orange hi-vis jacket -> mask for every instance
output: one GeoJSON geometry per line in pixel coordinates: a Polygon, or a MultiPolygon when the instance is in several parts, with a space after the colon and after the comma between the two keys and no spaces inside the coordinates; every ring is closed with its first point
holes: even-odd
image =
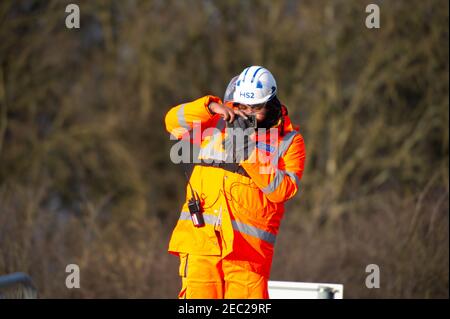
{"type": "MultiPolygon", "coordinates": [[[[199,165],[195,166],[189,179],[194,190],[200,195],[205,223],[205,227],[193,227],[187,203],[192,196],[189,184],[186,189],[186,201],[182,208],[180,216],[171,238],[168,251],[174,254],[183,253],[202,255],[226,256],[238,262],[242,260],[242,266],[256,273],[269,277],[275,241],[284,212],[284,203],[295,195],[299,189],[305,161],[305,148],[303,138],[293,126],[285,111],[282,120],[276,129],[280,133],[275,141],[259,135],[257,145],[248,158],[240,163],[247,173],[249,177],[216,167],[199,165]],[[222,240],[218,239],[216,231],[220,233],[222,240]]],[[[176,139],[196,140],[195,134],[199,142],[201,159],[219,159],[224,150],[221,142],[226,136],[226,123],[220,115],[210,113],[208,106],[211,102],[222,103],[218,97],[208,95],[191,102],[174,107],[167,113],[165,120],[167,130],[176,139]]]]}

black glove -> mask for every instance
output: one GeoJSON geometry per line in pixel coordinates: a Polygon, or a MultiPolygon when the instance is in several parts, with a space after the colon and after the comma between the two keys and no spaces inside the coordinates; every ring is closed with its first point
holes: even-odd
{"type": "Polygon", "coordinates": [[[239,163],[244,160],[248,159],[248,158],[256,146],[256,142],[249,137],[255,132],[256,128],[256,117],[253,115],[248,116],[247,120],[242,117],[237,115],[232,123],[227,122],[227,129],[226,131],[227,135],[224,141],[223,145],[227,156],[226,161],[228,163],[239,163]]]}

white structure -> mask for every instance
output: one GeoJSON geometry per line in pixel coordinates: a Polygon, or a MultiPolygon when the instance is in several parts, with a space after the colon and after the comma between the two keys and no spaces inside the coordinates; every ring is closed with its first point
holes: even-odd
{"type": "Polygon", "coordinates": [[[268,281],[269,294],[269,298],[272,299],[343,299],[343,285],[339,284],[319,283],[290,282],[285,281],[268,281]]]}

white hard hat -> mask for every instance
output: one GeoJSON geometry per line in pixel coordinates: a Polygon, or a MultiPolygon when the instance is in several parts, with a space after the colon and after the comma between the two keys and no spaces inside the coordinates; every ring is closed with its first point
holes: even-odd
{"type": "Polygon", "coordinates": [[[271,99],[277,93],[277,87],[275,79],[269,70],[260,66],[251,66],[244,69],[238,77],[233,78],[228,86],[226,94],[231,95],[229,91],[230,89],[234,89],[232,93],[232,101],[248,105],[254,105],[264,103],[271,99]]]}

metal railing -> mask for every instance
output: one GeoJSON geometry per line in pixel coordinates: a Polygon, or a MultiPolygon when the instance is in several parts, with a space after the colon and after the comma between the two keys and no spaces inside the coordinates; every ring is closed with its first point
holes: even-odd
{"type": "Polygon", "coordinates": [[[0,276],[0,299],[37,299],[37,290],[35,286],[32,281],[31,277],[24,273],[17,272],[19,273],[14,273],[0,276]]]}
{"type": "Polygon", "coordinates": [[[278,281],[268,281],[269,295],[270,299],[343,299],[343,293],[344,287],[342,284],[321,283],[297,282],[278,281]]]}

